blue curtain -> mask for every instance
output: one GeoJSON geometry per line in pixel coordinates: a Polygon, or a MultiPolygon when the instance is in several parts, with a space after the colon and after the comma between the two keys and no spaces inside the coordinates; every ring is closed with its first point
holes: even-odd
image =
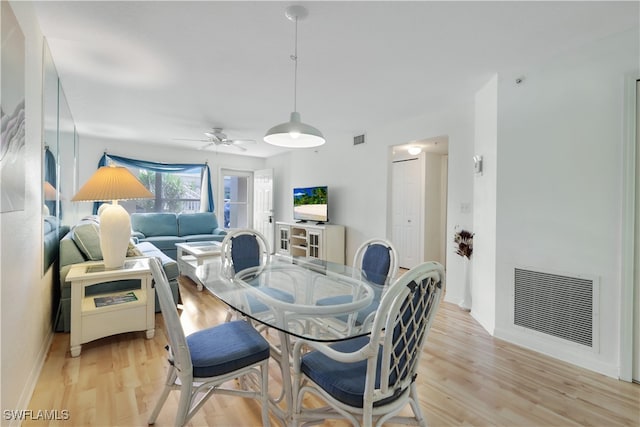
{"type": "MultiPolygon", "coordinates": [[[[107,155],[105,152],[98,163],[98,168],[108,165],[110,160],[128,166],[142,168],[156,172],[167,172],[171,173],[180,172],[202,172],[206,168],[207,173],[208,201],[207,212],[213,212],[214,208],[213,195],[210,176],[211,176],[208,164],[170,164],[153,162],[128,158],[112,155],[107,155]]],[[[94,214],[96,214],[100,203],[96,202],[94,205],[94,214]]]]}
{"type": "MultiPolygon", "coordinates": [[[[44,157],[44,181],[49,183],[55,188],[57,188],[56,167],[56,161],[55,156],[48,147],[46,147],[44,157]]],[[[50,216],[57,216],[56,200],[44,200],[44,204],[48,207],[50,216]]]]}

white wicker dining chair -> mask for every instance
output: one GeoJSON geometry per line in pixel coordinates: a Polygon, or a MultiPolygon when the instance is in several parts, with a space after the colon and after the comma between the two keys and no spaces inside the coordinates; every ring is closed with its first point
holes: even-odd
{"type": "MultiPolygon", "coordinates": [[[[269,245],[266,239],[260,232],[250,229],[238,229],[229,232],[222,241],[221,246],[221,255],[222,259],[221,268],[221,273],[228,278],[233,278],[236,274],[243,270],[251,268],[259,268],[268,264],[270,259],[270,250],[269,245]]],[[[294,300],[294,296],[287,292],[280,289],[268,287],[264,287],[259,289],[271,297],[282,301],[292,303],[294,300]]],[[[250,306],[246,308],[252,313],[259,313],[268,311],[269,309],[266,305],[255,298],[249,297],[247,303],[250,306]]],[[[227,321],[231,319],[235,314],[231,309],[227,313],[227,321]]]]}
{"type": "MultiPolygon", "coordinates": [[[[398,272],[398,254],[393,244],[388,240],[380,238],[374,238],[366,241],[356,250],[353,261],[354,273],[362,274],[364,278],[371,284],[375,294],[373,303],[364,309],[359,311],[357,316],[351,320],[354,325],[345,325],[345,328],[350,327],[357,329],[370,324],[373,319],[383,292],[396,276],[398,272]]],[[[332,305],[348,303],[352,300],[352,295],[340,295],[320,299],[315,303],[318,305],[332,305]]],[[[347,316],[342,316],[342,321],[346,323],[348,320],[347,316]]]]}
{"type": "Polygon", "coordinates": [[[248,323],[241,320],[225,323],[193,333],[185,337],[166,276],[157,258],[150,258],[150,264],[169,342],[167,349],[169,353],[169,369],[164,388],[155,407],[148,420],[148,424],[154,424],[171,390],[180,390],[178,409],[174,422],[175,426],[184,426],[213,394],[223,394],[258,399],[262,406],[262,425],[269,425],[268,400],[268,367],[270,352],[270,344],[248,323]],[[259,391],[222,387],[223,383],[238,378],[241,384],[258,386],[259,391]]]}
{"type": "Polygon", "coordinates": [[[412,423],[422,426],[427,425],[419,405],[416,384],[416,372],[424,343],[445,288],[444,268],[437,262],[426,262],[410,270],[389,286],[383,297],[374,320],[371,335],[330,344],[304,340],[297,341],[293,349],[294,380],[294,406],[293,425],[298,426],[302,422],[314,423],[324,419],[343,418],[357,426],[379,426],[388,421],[393,422],[412,423]],[[308,408],[302,404],[307,394],[316,395],[328,405],[321,408],[308,408]],[[397,415],[407,404],[411,406],[414,417],[401,417],[397,415]]]}

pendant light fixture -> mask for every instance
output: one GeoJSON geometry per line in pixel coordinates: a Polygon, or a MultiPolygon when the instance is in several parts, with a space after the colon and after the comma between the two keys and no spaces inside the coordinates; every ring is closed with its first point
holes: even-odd
{"type": "Polygon", "coordinates": [[[293,111],[288,122],[277,125],[268,130],[263,140],[268,143],[276,146],[292,148],[304,148],[320,146],[325,143],[325,139],[322,133],[317,129],[312,126],[301,122],[300,114],[297,110],[296,97],[297,99],[297,72],[298,56],[297,27],[298,21],[304,19],[307,15],[307,10],[302,6],[298,5],[288,6],[285,12],[287,18],[295,23],[295,47],[294,54],[290,56],[294,63],[294,96],[293,111]]]}

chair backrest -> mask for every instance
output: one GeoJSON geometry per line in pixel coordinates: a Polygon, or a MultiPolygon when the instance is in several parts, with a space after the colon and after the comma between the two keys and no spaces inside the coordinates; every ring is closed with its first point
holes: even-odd
{"type": "Polygon", "coordinates": [[[354,257],[353,266],[360,269],[368,280],[382,286],[391,282],[398,272],[398,262],[397,251],[391,242],[385,239],[370,239],[366,241],[357,249],[354,257]]]}
{"type": "Polygon", "coordinates": [[[436,262],[426,262],[410,270],[390,285],[383,297],[374,320],[369,351],[382,360],[377,363],[369,363],[368,377],[372,375],[372,381],[368,381],[369,389],[364,395],[374,396],[373,391],[378,390],[376,400],[396,395],[407,389],[415,379],[422,348],[443,294],[445,286],[445,278],[443,266],[436,262]],[[376,381],[376,364],[380,370],[376,381]]]}
{"type": "Polygon", "coordinates": [[[269,244],[264,236],[256,230],[246,229],[238,229],[230,232],[226,235],[221,244],[222,267],[222,273],[228,277],[232,277],[236,273],[245,269],[265,265],[268,261],[270,254],[269,244]]]}
{"type": "Polygon", "coordinates": [[[155,284],[155,289],[161,309],[165,325],[166,332],[169,342],[171,363],[175,366],[183,383],[191,383],[193,372],[192,362],[190,353],[176,307],[166,275],[158,258],[150,258],[149,262],[154,280],[155,284]]]}

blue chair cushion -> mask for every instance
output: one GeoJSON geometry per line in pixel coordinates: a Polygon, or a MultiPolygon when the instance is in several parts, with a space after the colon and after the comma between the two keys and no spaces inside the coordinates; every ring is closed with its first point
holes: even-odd
{"type": "Polygon", "coordinates": [[[189,335],[186,339],[191,356],[193,367],[193,376],[199,378],[218,376],[252,365],[269,357],[269,343],[250,325],[246,321],[239,320],[221,324],[217,326],[199,331],[189,335]]]}
{"type": "Polygon", "coordinates": [[[260,266],[260,248],[257,239],[254,235],[244,234],[232,238],[231,255],[234,271],[237,273],[248,268],[260,266]]]}
{"type": "Polygon", "coordinates": [[[379,285],[384,285],[390,266],[391,259],[390,256],[390,249],[386,246],[378,244],[373,244],[368,246],[363,257],[361,268],[368,280],[379,285]]]}
{"type": "MultiPolygon", "coordinates": [[[[303,356],[301,360],[301,370],[306,376],[337,400],[353,407],[362,408],[367,366],[366,360],[354,363],[343,363],[334,360],[317,351],[313,351],[303,356]]],[[[336,343],[330,347],[338,351],[345,352],[352,352],[358,350],[368,343],[370,337],[364,336],[336,343]]],[[[394,395],[374,403],[374,406],[384,405],[396,399],[403,391],[398,389],[394,395]]],[[[380,381],[381,361],[382,357],[380,348],[377,361],[375,385],[379,387],[380,381]]]]}

